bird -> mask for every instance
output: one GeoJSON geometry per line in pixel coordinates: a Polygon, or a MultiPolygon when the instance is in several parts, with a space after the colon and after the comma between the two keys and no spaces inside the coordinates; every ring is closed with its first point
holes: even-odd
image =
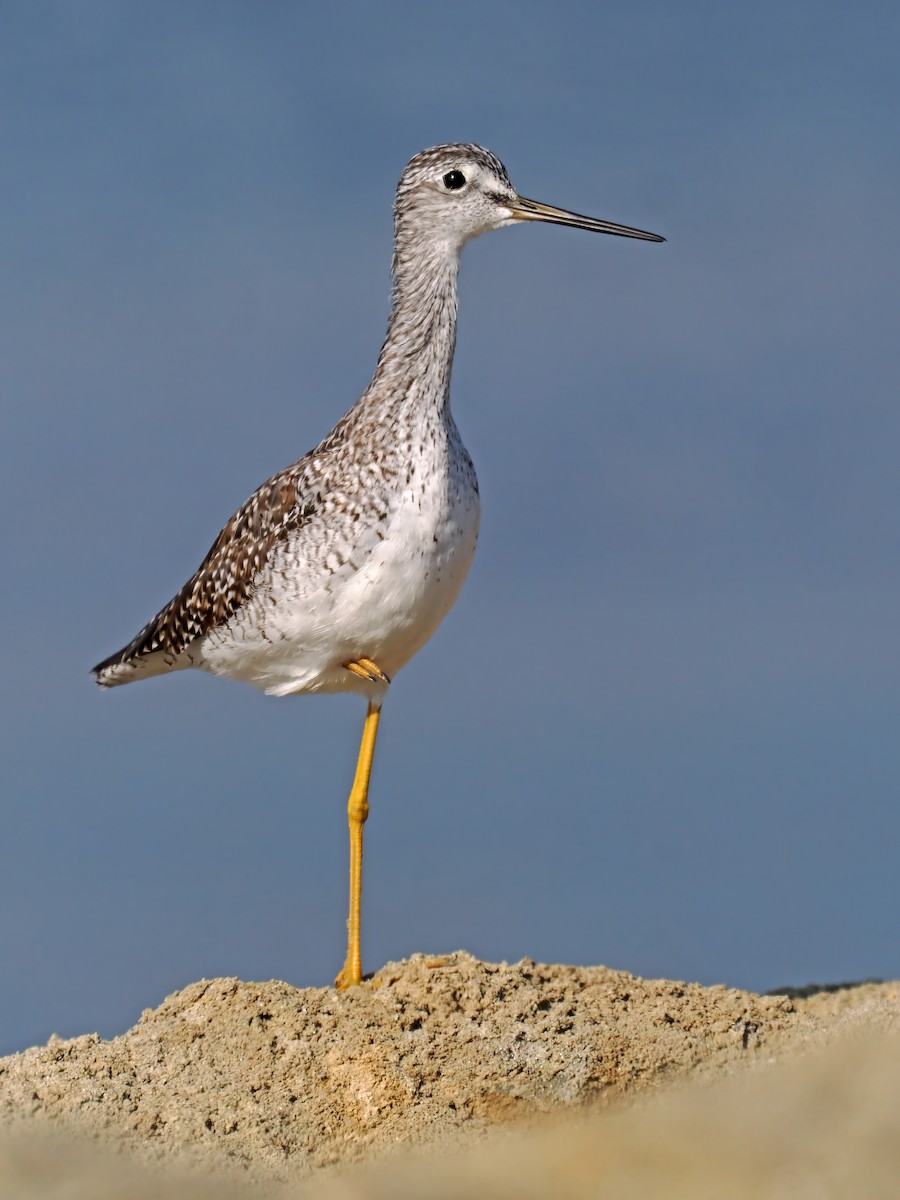
{"type": "Polygon", "coordinates": [[[481,509],[476,473],[450,410],[450,384],[456,339],[458,266],[463,245],[482,233],[525,222],[541,222],[660,243],[660,235],[546,205],[519,195],[497,155],[471,142],[430,147],[413,156],[401,175],[395,195],[391,306],[387,330],[369,386],[320,444],[263,483],[226,523],[193,576],[128,644],[92,669],[103,690],[192,667],[243,682],[274,696],[355,693],[366,701],[366,715],[347,809],[350,849],[350,879],[346,958],[334,984],[342,990],[362,983],[361,916],[363,827],[368,815],[369,784],[383,701],[397,672],[426,644],[455,602],[474,558],[481,509]]]}

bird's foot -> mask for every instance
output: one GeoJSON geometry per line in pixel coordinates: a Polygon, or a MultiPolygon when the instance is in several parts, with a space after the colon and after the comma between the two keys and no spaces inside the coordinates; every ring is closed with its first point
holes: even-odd
{"type": "Polygon", "coordinates": [[[390,685],[391,679],[378,665],[368,658],[361,658],[343,665],[346,669],[358,677],[368,682],[390,685]]]}
{"type": "Polygon", "coordinates": [[[348,971],[346,964],[335,980],[334,987],[339,991],[345,991],[352,987],[359,986],[364,984],[374,989],[382,987],[384,981],[371,974],[363,976],[361,971],[357,977],[352,971],[348,971]]]}
{"type": "Polygon", "coordinates": [[[341,992],[362,983],[362,974],[358,967],[356,971],[348,968],[350,964],[345,964],[335,980],[335,988],[341,992]]]}

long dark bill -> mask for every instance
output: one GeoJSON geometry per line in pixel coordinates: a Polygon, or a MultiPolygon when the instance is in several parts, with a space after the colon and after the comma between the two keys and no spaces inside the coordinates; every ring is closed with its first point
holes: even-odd
{"type": "Polygon", "coordinates": [[[635,228],[585,216],[550,206],[519,196],[510,208],[514,217],[519,220],[531,220],[570,226],[587,230],[661,243],[667,240],[662,236],[635,228]]]}

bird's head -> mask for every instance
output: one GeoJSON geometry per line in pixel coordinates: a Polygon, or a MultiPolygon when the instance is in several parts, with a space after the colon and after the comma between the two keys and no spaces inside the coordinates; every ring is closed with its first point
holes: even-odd
{"type": "Polygon", "coordinates": [[[659,235],[606,221],[583,216],[536,202],[521,196],[512,185],[504,166],[492,152],[476,144],[447,144],[423,150],[409,161],[398,184],[394,210],[397,232],[405,240],[444,244],[449,250],[458,251],[467,240],[487,231],[522,221],[539,221],[656,242],[665,241],[659,235]]]}

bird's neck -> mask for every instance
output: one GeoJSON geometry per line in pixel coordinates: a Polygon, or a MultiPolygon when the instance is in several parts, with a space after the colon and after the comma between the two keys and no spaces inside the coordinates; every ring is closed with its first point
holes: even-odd
{"type": "Polygon", "coordinates": [[[456,339],[458,247],[444,243],[424,244],[405,239],[401,230],[397,237],[392,268],[393,278],[392,308],[387,333],[368,393],[382,402],[391,395],[405,407],[442,412],[448,410],[451,371],[456,339]]]}

